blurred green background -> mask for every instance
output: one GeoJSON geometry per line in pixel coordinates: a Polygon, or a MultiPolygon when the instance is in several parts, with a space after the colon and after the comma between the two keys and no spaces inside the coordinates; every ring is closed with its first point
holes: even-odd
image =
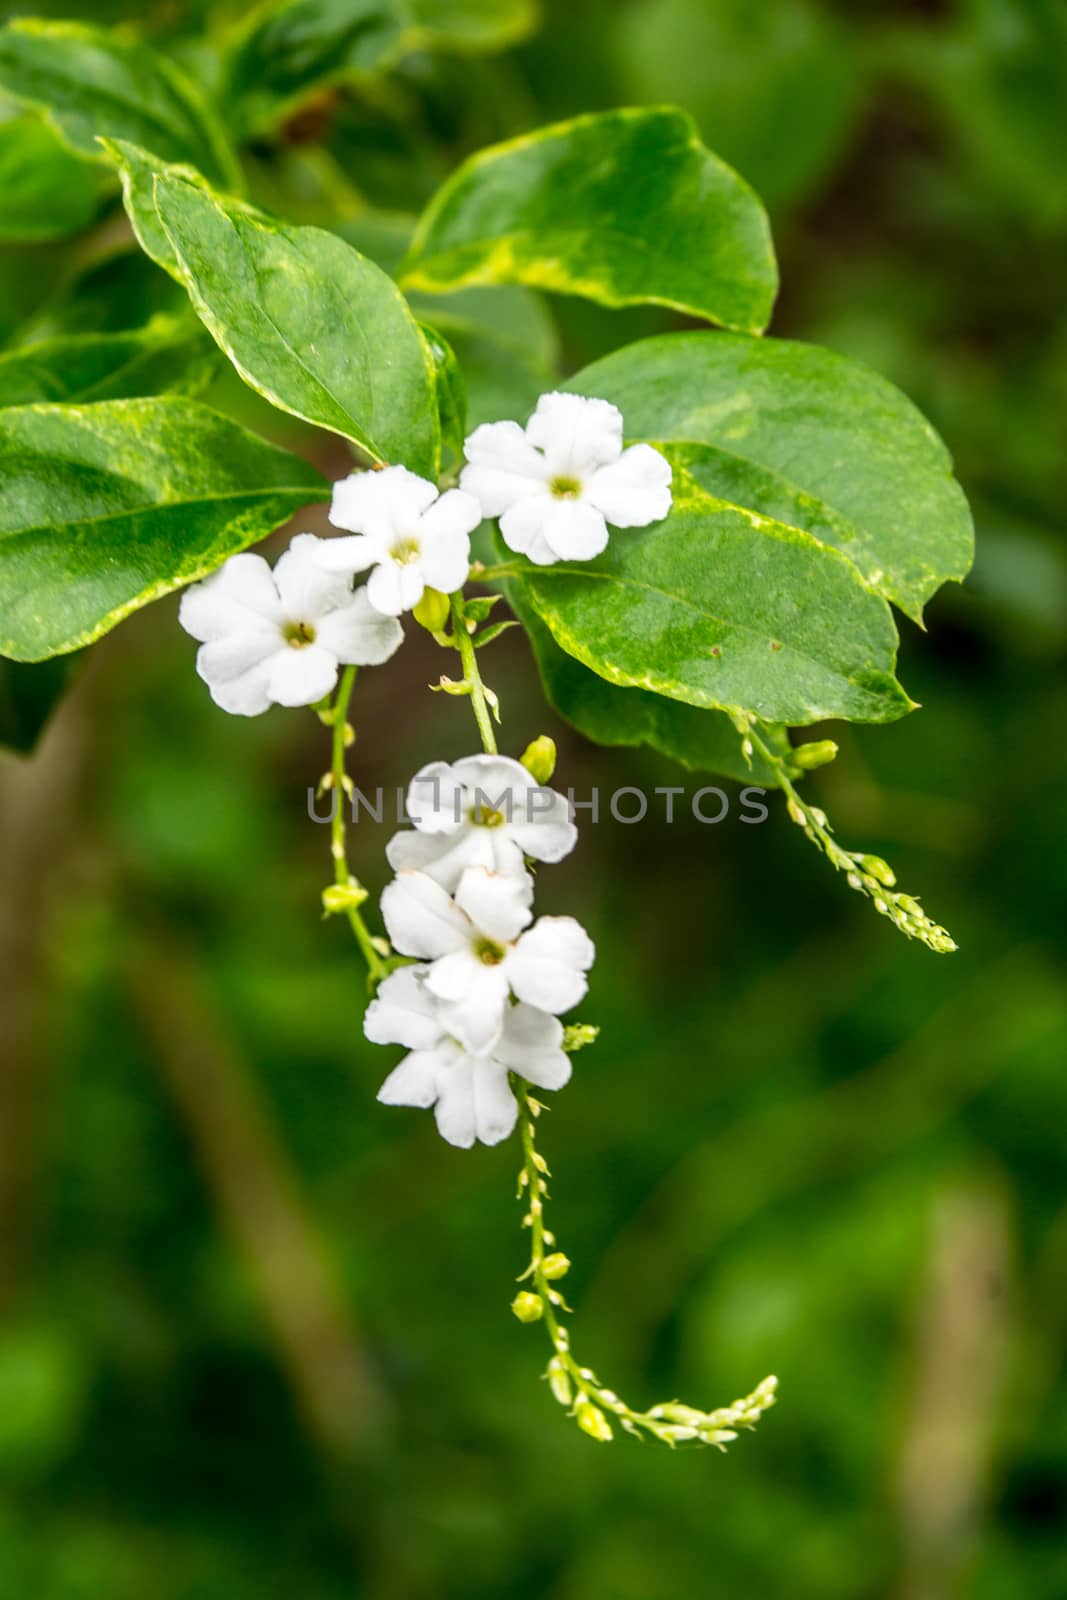
{"type": "MultiPolygon", "coordinates": [[[[724,1457],[583,1438],[539,1383],[546,1341],[507,1311],[524,1248],[514,1190],[517,1147],[458,1152],[441,1143],[427,1115],[379,1108],[373,1095],[395,1056],[361,1039],[362,971],[340,925],[317,919],[328,850],[304,803],[326,759],[325,735],[309,713],[233,721],[211,706],[169,601],[142,613],[98,646],[32,762],[0,756],[0,1595],[5,1600],[467,1600],[759,1596],[763,1600],[1060,1600],[1067,1594],[1067,992],[1064,985],[1067,570],[1067,12],[1058,1],[548,0],[540,32],[503,58],[409,60],[388,79],[335,99],[260,162],[258,195],[322,216],[320,151],[332,155],[334,221],[375,227],[363,206],[414,211],[464,152],[548,119],[621,103],[677,101],[769,202],[785,285],[772,329],[864,357],[908,390],[946,437],[976,511],[980,553],[973,578],[932,604],[925,635],[903,621],[902,680],[925,709],[891,728],[841,731],[838,763],[809,781],[846,844],[881,850],[961,945],[944,959],[907,943],[836,880],[772,800],[767,824],[586,826],[578,852],[541,883],[545,909],[579,914],[600,951],[583,1015],[604,1030],[543,1122],[561,1244],[572,1254],[577,1353],[637,1405],[673,1395],[720,1404],[777,1371],[781,1405],[724,1457]]],[[[415,630],[400,657],[360,685],[356,769],[363,785],[403,783],[420,761],[474,748],[467,706],[424,692],[442,658],[415,630]]],[[[596,752],[545,711],[524,639],[512,632],[485,659],[514,753],[542,730],[557,737],[563,786],[697,783],[644,752],[596,752]]],[[[73,259],[68,245],[2,251],[0,321],[7,333],[39,315],[73,259]]],[[[552,301],[566,370],[671,320],[552,301]]],[[[167,0],[136,21],[186,60],[198,10],[167,0]]],[[[356,869],[378,890],[388,829],[362,824],[353,840],[356,869]]],[[[84,10],[97,21],[135,15],[119,4],[84,10]]]]}

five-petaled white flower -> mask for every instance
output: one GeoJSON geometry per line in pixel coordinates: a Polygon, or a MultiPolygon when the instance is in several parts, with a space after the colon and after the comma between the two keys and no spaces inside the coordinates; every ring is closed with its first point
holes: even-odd
{"type": "Polygon", "coordinates": [[[253,717],[272,705],[297,706],[313,704],[334,690],[340,664],[376,665],[388,660],[403,640],[401,626],[372,607],[363,588],[353,594],[350,579],[325,573],[314,558],[323,541],[307,533],[295,537],[272,571],[263,557],[249,552],[235,555],[209,577],[184,591],[178,617],[183,628],[202,644],[197,656],[197,671],[209,687],[214,702],[229,713],[253,717]]]}
{"type": "Polygon", "coordinates": [[[528,875],[508,876],[474,866],[463,871],[454,899],[426,872],[402,870],[381,895],[381,911],[393,946],[401,953],[429,963],[424,983],[439,1005],[439,1014],[447,1033],[475,1055],[489,1053],[500,1036],[510,995],[545,1012],[562,1013],[578,1003],[588,989],[585,974],[595,958],[593,943],[579,923],[571,917],[542,917],[530,928],[533,885],[528,875]]]}
{"type": "Polygon", "coordinates": [[[563,1027],[557,1018],[522,1003],[507,1006],[499,1034],[488,1053],[474,1055],[449,1033],[440,1005],[426,985],[429,967],[412,966],[399,969],[382,983],[365,1016],[365,1035],[375,1043],[403,1045],[410,1052],[388,1076],[377,1096],[384,1104],[434,1108],[438,1130],[449,1143],[467,1148],[477,1140],[492,1145],[509,1136],[515,1124],[518,1109],[508,1082],[509,1070],[543,1089],[559,1089],[571,1078],[571,1063],[562,1049],[563,1027]]]}
{"type": "Polygon", "coordinates": [[[329,517],[332,523],[355,536],[324,541],[317,557],[325,570],[352,575],[373,567],[367,586],[369,600],[383,615],[396,616],[418,604],[426,586],[448,594],[461,588],[468,578],[470,563],[470,533],[480,524],[483,514],[478,499],[462,490],[450,490],[439,496],[436,486],[400,465],[354,473],[334,485],[329,517]]]}
{"type": "Polygon", "coordinates": [[[525,429],[512,420],[481,425],[465,441],[467,464],[460,477],[461,486],[479,499],[486,516],[499,517],[501,533],[508,547],[538,565],[593,559],[608,545],[608,522],[618,527],[642,527],[666,517],[671,505],[671,467],[664,457],[647,443],[623,449],[623,418],[617,407],[603,400],[562,393],[543,395],[525,429]]]}
{"type": "Polygon", "coordinates": [[[538,783],[520,762],[505,756],[474,755],[452,763],[434,762],[422,767],[408,786],[407,811],[416,828],[397,833],[387,845],[387,857],[395,872],[413,867],[431,876],[449,892],[454,892],[465,869],[477,865],[501,874],[521,876],[525,872],[524,856],[546,863],[558,862],[573,849],[577,836],[566,797],[538,783]]]}

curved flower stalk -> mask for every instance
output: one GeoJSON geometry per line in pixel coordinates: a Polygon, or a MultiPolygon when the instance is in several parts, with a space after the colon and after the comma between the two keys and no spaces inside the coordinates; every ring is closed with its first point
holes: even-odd
{"type": "Polygon", "coordinates": [[[896,889],[895,872],[881,857],[862,851],[848,851],[838,844],[825,811],[807,802],[797,790],[791,776],[796,771],[811,770],[832,760],[838,751],[832,741],[816,741],[793,748],[790,762],[772,751],[759,735],[755,718],[739,723],[746,758],[756,750],[766,763],[775,769],[778,782],[786,796],[789,816],[838,871],[844,872],[849,887],[869,898],[878,913],[887,917],[906,937],[918,939],[937,954],[952,953],[958,947],[946,929],[932,921],[916,898],[896,889]]]}
{"type": "Polygon", "coordinates": [[[511,1310],[523,1323],[543,1322],[554,1350],[546,1372],[552,1393],[587,1435],[602,1443],[614,1438],[609,1415],[629,1434],[650,1436],[673,1447],[681,1443],[710,1444],[724,1450],[742,1428],[751,1429],[776,1401],[777,1377],[767,1376],[750,1395],[710,1412],[676,1401],[663,1402],[645,1411],[635,1411],[618,1394],[603,1385],[592,1370],[581,1366],[571,1350],[569,1334],[561,1315],[570,1310],[558,1285],[570,1270],[570,1260],[556,1248],[556,1236],[546,1227],[544,1213],[550,1169],[535,1145],[535,1121],[543,1108],[520,1079],[515,1081],[524,1159],[519,1176],[519,1196],[529,1201],[522,1225],[530,1230],[531,1261],[519,1281],[528,1281],[531,1287],[516,1294],[511,1310]]]}

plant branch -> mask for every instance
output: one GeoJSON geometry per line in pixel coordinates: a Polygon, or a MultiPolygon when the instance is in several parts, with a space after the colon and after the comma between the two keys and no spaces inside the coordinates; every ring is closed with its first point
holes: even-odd
{"type": "Polygon", "coordinates": [[[560,1316],[570,1309],[557,1285],[570,1268],[567,1257],[554,1249],[556,1238],[545,1226],[544,1203],[548,1196],[549,1167],[535,1144],[535,1121],[542,1108],[521,1078],[511,1080],[519,1105],[523,1159],[518,1192],[529,1196],[524,1223],[531,1235],[530,1263],[520,1281],[529,1281],[530,1288],[519,1292],[511,1308],[522,1322],[543,1321],[553,1349],[546,1375],[555,1398],[574,1418],[581,1429],[600,1443],[613,1438],[609,1414],[630,1434],[651,1436],[673,1447],[686,1442],[715,1445],[721,1449],[737,1437],[739,1428],[752,1428],[775,1402],[777,1378],[768,1376],[749,1396],[709,1413],[674,1400],[637,1412],[613,1391],[605,1387],[590,1369],[580,1366],[571,1351],[569,1333],[560,1316]]]}

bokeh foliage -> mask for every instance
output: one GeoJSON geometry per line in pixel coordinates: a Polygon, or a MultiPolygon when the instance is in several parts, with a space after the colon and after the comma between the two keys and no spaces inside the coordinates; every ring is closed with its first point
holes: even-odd
{"type": "MultiPolygon", "coordinates": [[[[506,1312],[522,1253],[512,1199],[515,1150],[449,1151],[425,1119],[374,1105],[384,1054],[361,1040],[362,975],[338,928],[314,920],[327,849],[304,804],[326,756],[314,718],[280,712],[239,727],[211,708],[165,601],[101,645],[33,762],[2,765],[4,1046],[0,1109],[0,1593],[50,1600],[274,1600],[637,1597],[755,1594],[791,1600],[913,1596],[1057,1600],[1067,1591],[1067,1395],[1062,1356],[1067,1280],[1067,1004],[1063,986],[1065,529],[1067,25],[1055,0],[958,0],[933,7],[770,0],[547,0],[540,29],[505,55],[466,59],[426,52],[328,96],[250,147],[253,197],[399,260],[411,216],[463,154],[554,118],[625,103],[679,102],[769,201],[786,288],[772,330],[867,359],[911,394],[949,442],[977,513],[979,557],[974,577],[930,605],[927,635],[905,625],[903,677],[925,710],[889,728],[847,733],[837,764],[809,780],[841,828],[885,850],[953,927],[960,953],[937,961],[869,916],[782,821],[591,826],[549,890],[595,933],[600,955],[587,1012],[604,1030],[544,1125],[590,1358],[649,1393],[733,1394],[776,1369],[782,1403],[727,1459],[595,1445],[565,1427],[535,1380],[541,1348],[506,1312]]],[[[100,307],[85,333],[171,311],[166,278],[46,237],[34,186],[14,172],[9,191],[23,239],[0,254],[0,321],[9,337],[70,332],[65,282],[86,273],[100,307]]],[[[413,643],[356,703],[361,780],[395,786],[422,760],[469,748],[467,708],[421,692],[441,660],[413,643]]],[[[525,298],[506,315],[515,360],[481,343],[486,383],[533,396],[560,350],[567,373],[678,318],[525,298]]],[[[575,789],[688,782],[646,752],[596,751],[545,714],[525,644],[513,634],[490,652],[513,746],[551,730],[575,789]]],[[[167,5],[134,19],[173,59],[209,68],[218,8],[167,5]]],[[[55,158],[35,169],[78,226],[103,204],[100,173],[55,158]]],[[[291,448],[307,438],[223,376],[227,405],[291,448]]],[[[386,827],[356,829],[357,868],[378,888],[386,827]]],[[[462,297],[424,312],[461,350],[462,297]]],[[[128,7],[96,5],[89,21],[128,20],[128,7]]],[[[0,709],[19,717],[18,689],[3,679],[0,709]]]]}

